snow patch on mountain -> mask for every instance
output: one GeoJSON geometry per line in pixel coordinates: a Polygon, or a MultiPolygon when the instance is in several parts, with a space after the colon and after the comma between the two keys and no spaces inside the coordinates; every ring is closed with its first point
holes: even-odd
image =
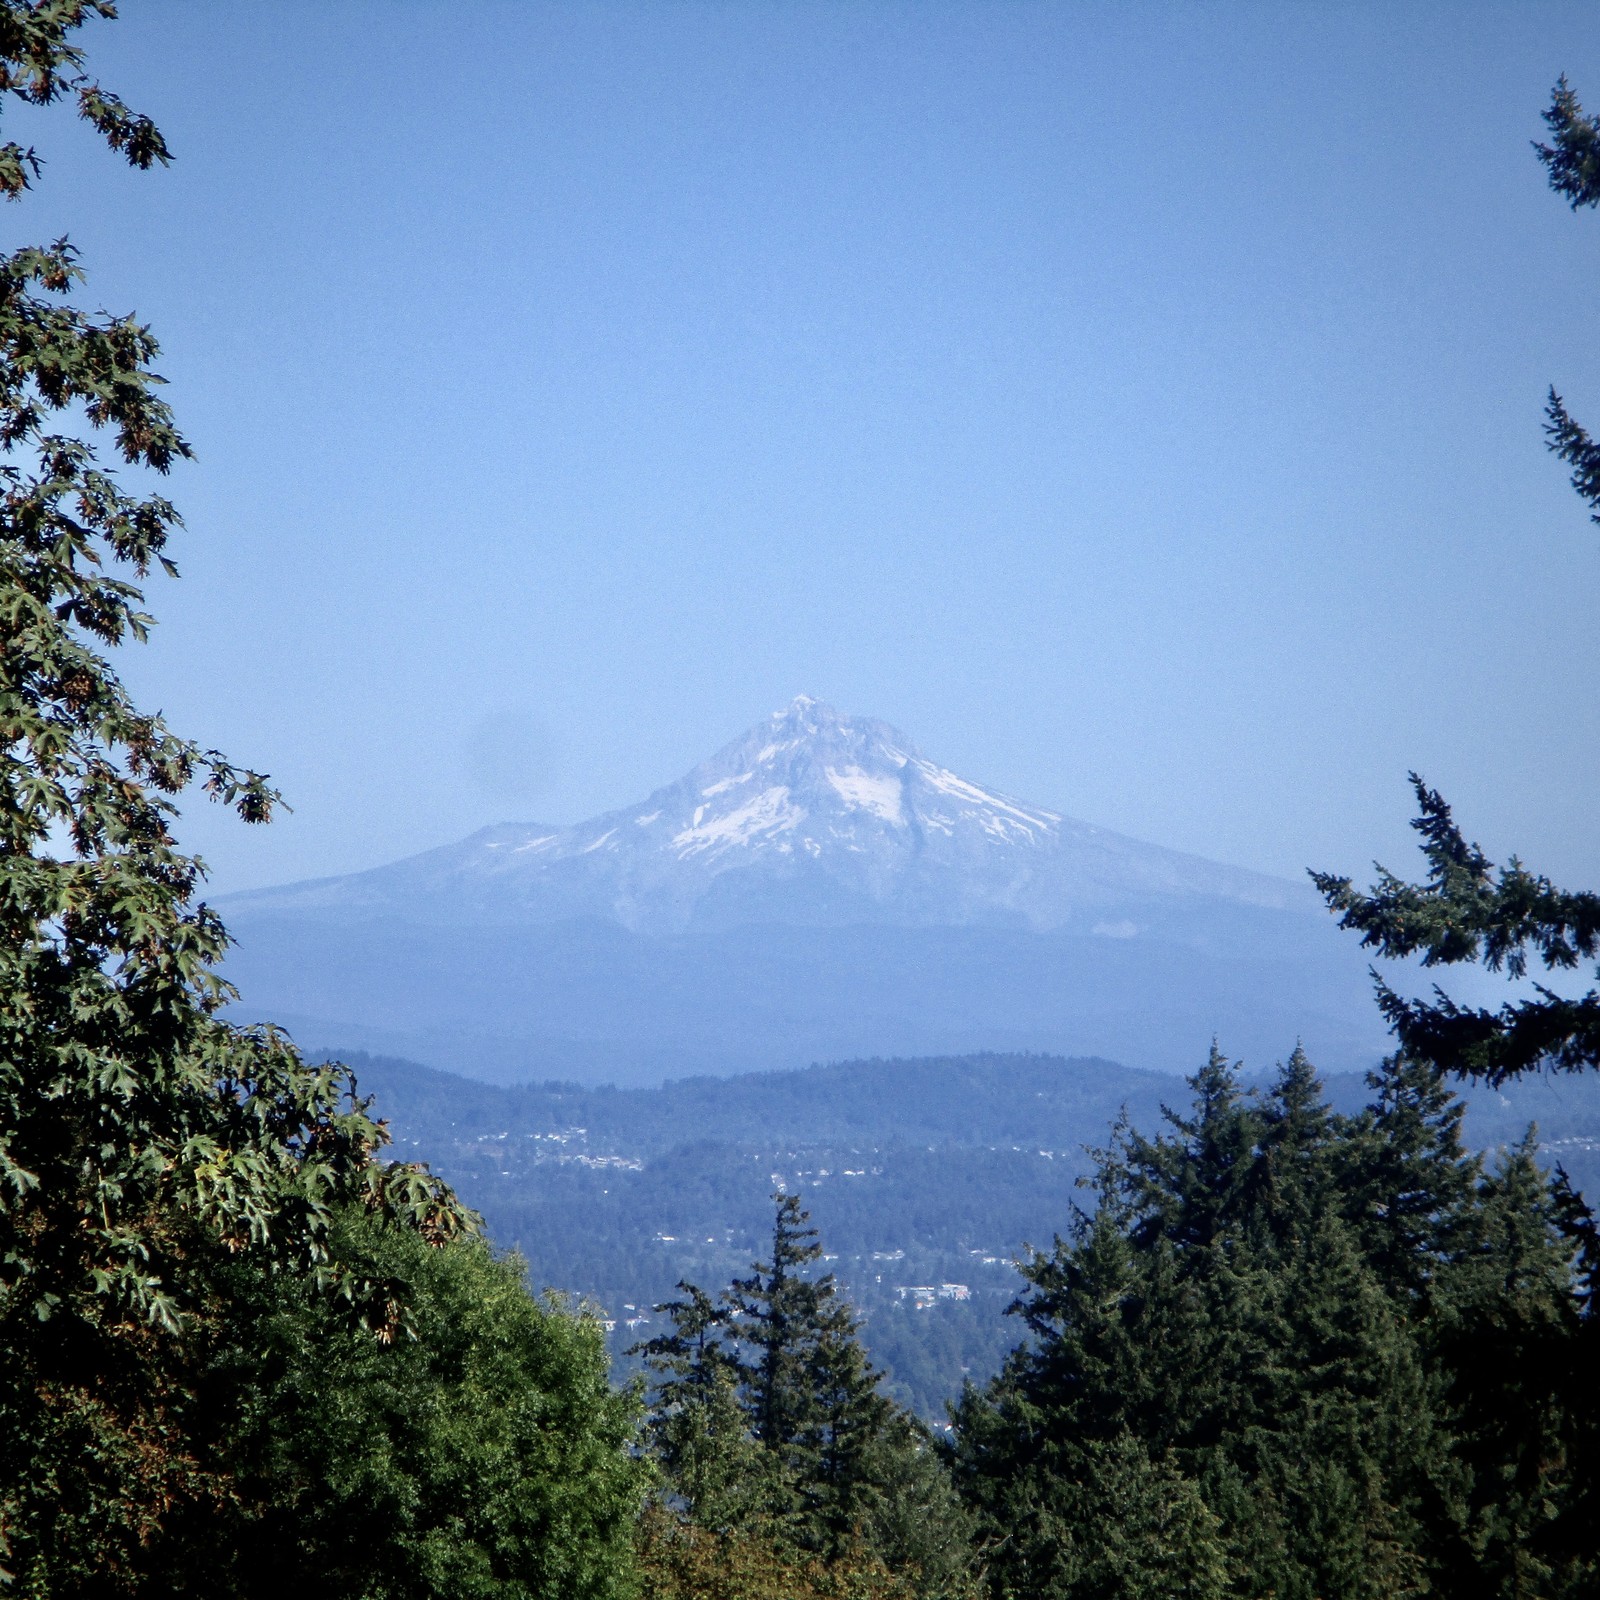
{"type": "Polygon", "coordinates": [[[869,811],[898,826],[905,826],[901,786],[899,779],[880,773],[872,773],[855,766],[837,770],[830,767],[823,770],[827,781],[847,806],[869,811]]]}
{"type": "Polygon", "coordinates": [[[672,842],[681,860],[706,851],[718,852],[741,846],[751,846],[792,829],[806,818],[805,810],[792,804],[789,790],[783,786],[776,786],[719,815],[708,815],[710,808],[702,805],[696,808],[690,825],[675,835],[672,842]]]}

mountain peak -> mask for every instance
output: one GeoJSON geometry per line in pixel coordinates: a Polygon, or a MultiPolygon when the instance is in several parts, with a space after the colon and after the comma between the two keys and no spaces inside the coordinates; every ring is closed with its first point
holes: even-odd
{"type": "Polygon", "coordinates": [[[800,739],[810,742],[840,740],[857,744],[864,750],[876,744],[900,756],[917,754],[913,742],[897,729],[877,719],[853,716],[820,699],[807,694],[799,694],[786,706],[774,712],[767,721],[726,749],[740,747],[764,727],[772,739],[800,739]]]}
{"type": "Polygon", "coordinates": [[[911,922],[943,926],[1000,921],[1132,937],[1150,925],[1137,905],[1207,896],[1283,907],[1304,896],[1296,887],[1136,842],[972,782],[928,759],[898,728],[877,719],[851,716],[813,696],[802,693],[679,779],[636,805],[568,827],[501,825],[453,846],[348,879],[315,886],[318,899],[359,884],[361,899],[411,908],[439,898],[491,918],[601,917],[639,930],[673,931],[697,922],[911,922]]]}
{"type": "Polygon", "coordinates": [[[854,1056],[925,1054],[990,1046],[1091,1049],[1166,1066],[1220,1028],[1234,1049],[1266,1051],[1300,1027],[1368,1009],[1360,959],[1343,946],[1325,961],[1313,939],[1338,942],[1310,889],[1146,844],[1015,799],[939,766],[890,723],[851,715],[802,694],[644,801],[571,825],[500,824],[445,847],[362,873],[226,897],[223,914],[239,935],[227,971],[256,1005],[318,1038],[409,1052],[481,1072],[495,1062],[513,1076],[655,1077],[854,1056]]]}
{"type": "MultiPolygon", "coordinates": [[[[912,741],[892,726],[876,719],[852,716],[804,693],[716,753],[680,781],[701,789],[703,799],[752,784],[818,789],[817,799],[830,789],[827,773],[871,772],[880,776],[895,776],[920,755],[912,741]]],[[[834,785],[834,800],[849,804],[848,797],[834,785]]]]}

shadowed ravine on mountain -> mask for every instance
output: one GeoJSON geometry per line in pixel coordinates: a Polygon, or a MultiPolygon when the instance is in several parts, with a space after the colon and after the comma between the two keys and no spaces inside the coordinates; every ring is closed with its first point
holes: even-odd
{"type": "Polygon", "coordinates": [[[910,740],[883,722],[848,717],[804,696],[639,805],[572,827],[507,824],[374,871],[226,897],[219,905],[238,942],[228,970],[244,994],[241,1015],[277,1017],[313,1045],[336,1040],[502,1081],[555,1077],[643,1084],[678,1074],[787,1067],[847,1056],[1017,1049],[1103,1054],[1143,1067],[1176,1071],[1216,1032],[1258,1058],[1300,1035],[1333,1070],[1367,1065],[1384,1047],[1359,951],[1334,930],[1308,887],[1138,842],[972,784],[920,755],[910,740]]]}

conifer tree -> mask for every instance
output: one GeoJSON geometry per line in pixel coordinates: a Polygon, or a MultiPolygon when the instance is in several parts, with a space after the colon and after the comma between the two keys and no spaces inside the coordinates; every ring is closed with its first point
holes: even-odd
{"type": "MultiPolygon", "coordinates": [[[[1546,168],[1550,188],[1567,199],[1573,211],[1600,205],[1600,121],[1586,114],[1563,74],[1553,91],[1552,102],[1543,115],[1553,143],[1534,143],[1537,155],[1546,168]]],[[[1572,418],[1553,385],[1548,395],[1546,431],[1548,447],[1572,468],[1571,486],[1591,507],[1591,520],[1600,522],[1600,450],[1586,430],[1572,418]]]]}
{"type": "Polygon", "coordinates": [[[788,1508],[776,1462],[752,1437],[739,1394],[740,1367],[729,1341],[730,1309],[691,1283],[679,1281],[680,1298],[653,1308],[670,1319],[671,1330],[636,1347],[655,1377],[646,1435],[673,1497],[693,1524],[715,1534],[747,1529],[782,1515],[788,1508]]]}
{"type": "Polygon", "coordinates": [[[830,1554],[845,1548],[865,1514],[870,1494],[867,1469],[871,1447],[887,1422],[892,1407],[878,1391],[880,1375],[868,1364],[852,1310],[839,1294],[833,1274],[813,1275],[810,1270],[823,1253],[818,1234],[797,1195],[778,1194],[776,1202],[771,1259],[754,1265],[751,1276],[733,1281],[730,1297],[738,1340],[753,1351],[741,1364],[745,1403],[754,1436],[779,1464],[792,1490],[799,1537],[810,1547],[830,1554]]]}
{"type": "Polygon", "coordinates": [[[679,1284],[681,1298],[656,1307],[671,1319],[671,1330],[638,1347],[655,1376],[647,1435],[665,1480],[666,1500],[646,1519],[646,1567],[685,1585],[710,1557],[702,1535],[713,1539],[755,1595],[767,1582],[792,1584],[796,1595],[841,1585],[839,1592],[896,1593],[928,1600],[967,1600],[975,1582],[969,1516],[957,1500],[928,1432],[879,1391],[880,1376],[867,1360],[855,1315],[830,1274],[814,1274],[822,1247],[798,1196],[778,1194],[771,1253],[717,1300],[691,1284],[679,1284]]]}
{"type": "MultiPolygon", "coordinates": [[[[1499,870],[1475,844],[1467,843],[1442,796],[1411,774],[1420,813],[1414,820],[1430,870],[1423,884],[1411,884],[1380,868],[1377,886],[1370,892],[1357,891],[1347,877],[1313,872],[1313,880],[1345,928],[1361,933],[1362,943],[1388,958],[1420,956],[1424,967],[1473,961],[1517,980],[1528,975],[1530,957],[1547,973],[1567,972],[1600,956],[1600,894],[1560,891],[1545,878],[1528,872],[1516,858],[1499,870]]],[[[1406,1056],[1495,1086],[1533,1070],[1581,1071],[1600,1065],[1600,990],[1573,998],[1536,983],[1534,996],[1510,1001],[1495,1009],[1459,1004],[1436,987],[1432,1000],[1407,998],[1375,976],[1379,1004],[1406,1056]]]]}
{"type": "Polygon", "coordinates": [[[1288,1061],[1282,1066],[1266,1101],[1261,1119],[1261,1155],[1265,1193],[1262,1198],[1262,1211],[1271,1221],[1281,1241],[1308,1234],[1314,1222],[1335,1202],[1338,1174],[1331,1160],[1336,1124],[1316,1072],[1298,1041],[1288,1061]]]}
{"type": "Polygon", "coordinates": [[[815,1424],[817,1408],[811,1382],[821,1320],[832,1290],[832,1275],[814,1279],[807,1270],[822,1256],[822,1246],[797,1195],[778,1194],[770,1260],[754,1264],[750,1276],[732,1283],[729,1301],[738,1318],[738,1337],[755,1352],[742,1366],[747,1407],[756,1439],[792,1468],[803,1469],[811,1464],[806,1437],[815,1424]]]}
{"type": "Polygon", "coordinates": [[[1469,1473],[1459,1517],[1464,1566],[1471,1566],[1484,1593],[1502,1595],[1582,1593],[1599,1578],[1591,1529],[1575,1538],[1574,1515],[1592,1458],[1593,1416],[1581,1403],[1595,1388],[1573,1371],[1573,1357],[1579,1353],[1582,1306],[1574,1290],[1574,1243],[1562,1233],[1561,1199],[1538,1164],[1536,1130],[1530,1129],[1520,1146],[1502,1153],[1494,1170],[1483,1177],[1464,1226],[1461,1258],[1441,1282],[1434,1341],[1448,1384],[1446,1398],[1459,1454],[1469,1473]]]}
{"type": "MultiPolygon", "coordinates": [[[[1430,872],[1421,884],[1412,884],[1381,868],[1373,890],[1358,892],[1347,876],[1313,872],[1313,881],[1345,927],[1361,934],[1363,943],[1388,959],[1420,955],[1425,966],[1474,962],[1517,979],[1528,974],[1530,958],[1547,973],[1566,973],[1600,958],[1600,893],[1563,891],[1513,858],[1500,869],[1461,833],[1444,798],[1411,773],[1419,813],[1414,822],[1430,872]]],[[[1437,988],[1433,1000],[1407,999],[1378,981],[1379,1002],[1406,1055],[1495,1085],[1533,1070],[1579,1071],[1600,1065],[1600,989],[1573,998],[1536,984],[1535,994],[1492,1009],[1458,1004],[1437,988]]],[[[1563,75],[1543,116],[1553,142],[1534,145],[1551,187],[1577,211],[1600,205],[1600,121],[1586,113],[1563,75]]],[[[1600,447],[1573,417],[1552,385],[1546,407],[1546,445],[1570,467],[1572,487],[1600,522],[1600,447]]]]}
{"type": "Polygon", "coordinates": [[[871,1446],[864,1470],[872,1491],[862,1524],[862,1544],[892,1571],[905,1576],[919,1600],[976,1600],[981,1567],[974,1518],[956,1494],[939,1445],[926,1425],[898,1407],[891,1407],[890,1415],[871,1446]]]}
{"type": "Polygon", "coordinates": [[[1481,1170],[1480,1158],[1467,1152],[1461,1139],[1465,1104],[1449,1090],[1438,1067],[1397,1052],[1366,1078],[1373,1097],[1361,1134],[1350,1149],[1340,1185],[1366,1255],[1391,1293],[1417,1297],[1427,1293],[1464,1247],[1463,1230],[1481,1170]]]}
{"type": "Polygon", "coordinates": [[[1127,1131],[1099,1158],[1098,1203],[1053,1250],[1024,1264],[1028,1289],[1017,1308],[1032,1335],[986,1392],[968,1390],[957,1413],[956,1476],[989,1539],[996,1593],[1061,1597],[1118,1592],[1092,1560],[1096,1533],[1081,1524],[1136,1458],[1172,1515],[1163,1523],[1147,1503],[1149,1544],[1122,1552],[1150,1593],[1172,1592],[1177,1570],[1232,1595],[1386,1596],[1418,1589],[1427,1571],[1426,1508],[1456,1482],[1434,1415],[1434,1390],[1405,1311],[1373,1271],[1341,1200],[1341,1177],[1370,1128],[1332,1114],[1305,1054],[1297,1051],[1264,1095],[1245,1095],[1218,1050],[1190,1082],[1196,1104],[1187,1116],[1168,1112],[1169,1132],[1149,1139],[1127,1131]]]}
{"type": "MultiPolygon", "coordinates": [[[[852,1308],[834,1290],[831,1275],[825,1280],[828,1290],[820,1299],[808,1375],[813,1410],[801,1438],[810,1469],[800,1477],[802,1516],[813,1531],[812,1537],[825,1553],[838,1553],[860,1539],[869,1516],[881,1502],[884,1487],[874,1469],[887,1459],[886,1437],[895,1408],[879,1390],[880,1375],[870,1364],[859,1337],[859,1326],[852,1308]]],[[[914,1448],[910,1436],[901,1435],[905,1448],[914,1448]]]]}
{"type": "MultiPolygon", "coordinates": [[[[1431,998],[1404,997],[1375,976],[1380,1004],[1399,1043],[1396,1103],[1388,1140],[1391,1212],[1379,1213],[1391,1239],[1384,1268],[1439,1296],[1449,1286],[1448,1313],[1463,1328],[1488,1315],[1480,1341],[1462,1335],[1439,1359],[1452,1378],[1473,1475],[1458,1573],[1496,1571],[1497,1593],[1559,1592],[1561,1584],[1591,1582],[1600,1553],[1600,1438],[1600,1324],[1592,1294],[1598,1234],[1593,1211],[1559,1173],[1553,1188],[1535,1173],[1530,1152],[1490,1181],[1464,1213],[1448,1147],[1454,1135],[1424,1104],[1431,1078],[1453,1073],[1495,1085],[1535,1071],[1578,1072],[1600,1067],[1600,989],[1562,993],[1548,980],[1495,1008],[1461,1004],[1436,985],[1431,998]],[[1523,1216],[1488,1233],[1504,1242],[1556,1229],[1541,1249],[1569,1252],[1566,1287],[1489,1292],[1480,1236],[1454,1273],[1444,1270],[1463,1238],[1436,1223],[1484,1225],[1486,1216],[1523,1216]],[[1471,1354],[1508,1340],[1520,1350],[1516,1369],[1477,1367],[1471,1354]],[[1526,1360],[1554,1387],[1537,1405],[1522,1393],[1526,1360]],[[1539,1447],[1507,1455],[1515,1418],[1539,1447]],[[1408,1116],[1416,1139],[1402,1154],[1396,1141],[1408,1116]],[[1397,1188],[1395,1180],[1409,1169],[1415,1188],[1397,1188]]],[[[1443,797],[1412,773],[1427,877],[1415,884],[1380,868],[1373,888],[1360,892],[1346,876],[1312,874],[1328,905],[1383,958],[1419,957],[1428,968],[1470,962],[1514,979],[1571,974],[1600,960],[1600,894],[1562,889],[1513,858],[1499,868],[1463,834],[1443,797]]],[[[1600,120],[1588,114],[1563,76],[1544,115],[1550,141],[1534,145],[1551,187],[1575,212],[1600,206],[1600,120]]],[[[1570,469],[1572,488],[1600,522],[1600,448],[1552,385],[1546,403],[1545,443],[1570,469]]]]}
{"type": "Polygon", "coordinates": [[[1128,1201],[1138,1211],[1140,1236],[1147,1239],[1158,1233],[1180,1246],[1205,1246],[1249,1205],[1252,1189],[1263,1176],[1254,1158],[1261,1131],[1258,1111],[1241,1093],[1237,1070],[1214,1040],[1206,1064],[1186,1081],[1194,1101],[1188,1117],[1168,1110],[1166,1120],[1177,1136],[1148,1140],[1130,1131],[1122,1158],[1109,1162],[1102,1177],[1115,1176],[1126,1188],[1128,1201]]]}

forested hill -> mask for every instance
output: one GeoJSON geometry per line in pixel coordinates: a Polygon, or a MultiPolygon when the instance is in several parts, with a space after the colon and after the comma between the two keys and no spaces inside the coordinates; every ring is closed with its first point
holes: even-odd
{"type": "Polygon", "coordinates": [[[527,1137],[582,1127],[590,1150],[647,1155],[695,1141],[827,1143],[858,1138],[903,1144],[1016,1142],[1073,1145],[1102,1135],[1125,1103],[1136,1117],[1149,1119],[1180,1086],[1171,1075],[1130,1069],[1102,1059],[999,1054],[923,1059],[861,1061],[725,1078],[694,1077],[646,1088],[589,1087],[558,1082],[498,1087],[389,1058],[345,1054],[364,1092],[378,1095],[379,1109],[405,1138],[447,1124],[456,1138],[527,1137]]]}
{"type": "MultiPolygon", "coordinates": [[[[706,1142],[814,1146],[859,1139],[897,1145],[1041,1145],[1068,1151],[1100,1143],[1124,1108],[1135,1126],[1152,1129],[1165,1104],[1184,1104],[1184,1092],[1178,1078],[1100,1059],[1005,1053],[834,1063],[799,1070],[682,1079],[644,1089],[551,1082],[502,1087],[393,1058],[344,1051],[341,1055],[403,1142],[455,1144],[514,1140],[575,1143],[595,1154],[654,1156],[681,1145],[706,1142]]],[[[1465,1136],[1479,1149],[1515,1142],[1536,1124],[1545,1156],[1591,1183],[1600,1170],[1600,1084],[1585,1076],[1532,1077],[1497,1089],[1457,1085],[1468,1107],[1465,1136]]],[[[1368,1101],[1364,1076],[1347,1072],[1323,1079],[1335,1108],[1352,1113],[1368,1101]]]]}
{"type": "MultiPolygon", "coordinates": [[[[1010,1262],[1025,1244],[1047,1245],[1087,1196],[1075,1185],[1124,1108],[1135,1127],[1154,1132],[1164,1104],[1186,1107],[1188,1092],[1179,1079],[1094,1059],[992,1054],[949,1058],[863,1061],[723,1079],[691,1078],[648,1089],[593,1088],[553,1083],[501,1088],[392,1059],[348,1055],[361,1087],[391,1124],[399,1153],[429,1160],[486,1218],[493,1238],[526,1254],[536,1283],[595,1299],[613,1322],[615,1353],[655,1331],[650,1310],[682,1276],[715,1289],[766,1249],[774,1187],[804,1192],[838,1276],[866,1315],[865,1340],[903,1398],[934,1417],[965,1376],[985,1377],[1020,1333],[1004,1312],[1020,1285],[1010,1262]]],[[[1562,1160],[1580,1183],[1600,1188],[1600,1083],[1569,1077],[1471,1093],[1467,1137],[1485,1148],[1517,1140],[1537,1120],[1544,1160],[1562,1160]]],[[[1360,1077],[1330,1078],[1328,1093],[1339,1110],[1356,1110],[1367,1097],[1360,1077]]]]}

